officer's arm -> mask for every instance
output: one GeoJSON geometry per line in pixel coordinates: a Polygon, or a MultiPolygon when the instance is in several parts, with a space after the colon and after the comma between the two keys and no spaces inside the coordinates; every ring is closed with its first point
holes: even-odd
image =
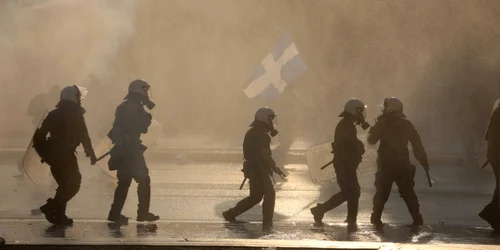
{"type": "Polygon", "coordinates": [[[142,119],[140,120],[142,121],[141,126],[141,132],[143,133],[147,133],[150,126],[152,122],[152,117],[151,113],[149,113],[145,111],[144,110],[142,114],[141,112],[142,119]]]}
{"type": "Polygon", "coordinates": [[[489,162],[494,165],[499,163],[500,145],[500,129],[499,131],[500,125],[500,108],[496,108],[492,114],[491,118],[490,119],[490,123],[488,135],[488,142],[487,157],[489,162]]]}
{"type": "Polygon", "coordinates": [[[261,155],[262,155],[264,160],[266,161],[266,165],[272,170],[276,167],[276,164],[272,157],[272,154],[270,148],[261,148],[260,151],[261,155]]]}
{"type": "Polygon", "coordinates": [[[382,121],[378,120],[375,124],[375,125],[371,127],[368,133],[367,139],[367,143],[371,145],[375,145],[378,142],[383,131],[385,126],[385,123],[382,121]]]}
{"type": "Polygon", "coordinates": [[[147,133],[149,127],[151,123],[152,118],[151,114],[150,114],[145,111],[140,107],[129,105],[131,106],[127,106],[127,112],[123,112],[122,117],[123,117],[124,125],[127,129],[129,131],[138,131],[141,133],[147,133]]]}
{"type": "Polygon", "coordinates": [[[335,137],[335,142],[336,148],[338,144],[338,146],[350,151],[360,151],[360,147],[364,149],[364,146],[361,141],[357,138],[356,133],[356,128],[352,126],[345,126],[346,123],[342,123],[345,125],[339,124],[337,127],[335,137]]]}
{"type": "Polygon", "coordinates": [[[83,115],[81,115],[79,123],[80,123],[80,127],[79,131],[80,135],[80,140],[84,149],[86,156],[93,158],[95,158],[95,154],[92,145],[91,140],[89,136],[87,127],[83,115]]]}
{"type": "Polygon", "coordinates": [[[413,153],[415,157],[420,163],[424,168],[429,167],[427,155],[420,137],[417,131],[411,122],[408,122],[409,126],[409,139],[413,149],[413,153]]]}
{"type": "Polygon", "coordinates": [[[276,167],[276,164],[272,157],[272,153],[270,147],[270,139],[267,133],[263,132],[255,134],[255,136],[256,144],[262,159],[263,159],[266,166],[260,166],[264,169],[261,170],[272,172],[276,167]]]}

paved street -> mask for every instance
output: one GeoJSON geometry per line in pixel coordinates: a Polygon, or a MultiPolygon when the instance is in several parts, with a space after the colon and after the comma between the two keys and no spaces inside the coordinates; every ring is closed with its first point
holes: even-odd
{"type": "MultiPolygon", "coordinates": [[[[494,183],[488,171],[475,170],[466,175],[450,166],[434,166],[433,173],[434,188],[429,188],[422,169],[417,171],[416,185],[426,226],[422,227],[419,232],[406,227],[412,221],[395,186],[383,216],[384,221],[389,223],[381,233],[368,224],[373,192],[373,174],[369,173],[359,176],[362,189],[359,220],[361,230],[354,234],[347,234],[343,222],[346,215],[346,205],[341,206],[325,215],[326,225],[322,228],[315,227],[309,209],[318,202],[323,202],[339,190],[335,183],[319,186],[311,183],[307,165],[286,165],[289,177],[284,181],[277,177],[277,196],[274,233],[267,234],[260,231],[261,207],[257,206],[238,218],[245,223],[231,225],[223,222],[221,212],[229,208],[248,194],[248,185],[242,190],[238,190],[242,180],[239,164],[193,164],[181,165],[150,162],[152,182],[152,211],[159,214],[162,220],[156,224],[160,227],[151,240],[170,238],[196,238],[307,239],[346,241],[394,242],[469,243],[500,244],[499,238],[491,237],[491,229],[476,215],[490,199],[494,183]]],[[[31,243],[49,240],[45,236],[62,234],[57,229],[54,233],[42,217],[31,215],[31,209],[38,207],[54,194],[51,180],[44,186],[36,186],[27,178],[12,178],[17,172],[17,166],[12,162],[1,166],[0,176],[3,180],[0,193],[3,200],[0,205],[1,220],[0,233],[9,241],[31,243]]],[[[81,241],[91,241],[112,236],[119,231],[107,228],[105,221],[111,202],[115,181],[96,166],[91,166],[80,160],[83,179],[81,191],[68,205],[68,215],[77,220],[74,227],[64,231],[66,236],[81,241]]],[[[125,214],[135,219],[137,201],[136,184],[133,184],[124,210],[125,214]]],[[[126,238],[138,236],[145,229],[132,223],[129,227],[122,228],[119,234],[126,238]]]]}

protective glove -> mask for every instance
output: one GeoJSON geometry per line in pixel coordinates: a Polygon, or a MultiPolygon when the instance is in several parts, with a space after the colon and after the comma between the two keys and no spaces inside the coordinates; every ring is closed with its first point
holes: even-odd
{"type": "Polygon", "coordinates": [[[282,171],[281,169],[275,166],[273,168],[272,166],[272,170],[283,178],[287,177],[286,176],[282,171]]]}
{"type": "Polygon", "coordinates": [[[97,158],[93,150],[90,153],[86,152],[86,156],[89,157],[90,157],[91,165],[95,165],[97,161],[97,158]]]}

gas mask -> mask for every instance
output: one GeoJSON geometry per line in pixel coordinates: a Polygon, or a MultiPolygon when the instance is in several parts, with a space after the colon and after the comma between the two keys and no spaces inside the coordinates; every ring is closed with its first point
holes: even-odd
{"type": "Polygon", "coordinates": [[[152,98],[152,90],[150,85],[146,85],[148,86],[143,86],[142,88],[144,92],[145,100],[144,99],[143,103],[149,110],[151,110],[157,105],[149,98],[152,98]]]}
{"type": "Polygon", "coordinates": [[[364,121],[365,122],[360,123],[362,122],[358,122],[357,125],[360,125],[363,130],[365,130],[369,128],[371,126],[368,122],[364,121]]]}
{"type": "Polygon", "coordinates": [[[276,137],[274,136],[278,135],[279,131],[276,129],[277,125],[277,117],[275,116],[271,117],[269,119],[270,126],[272,127],[269,131],[269,133],[271,137],[276,137]]]}
{"type": "Polygon", "coordinates": [[[150,110],[152,110],[155,106],[156,104],[148,98],[142,103],[150,110]]]}
{"type": "Polygon", "coordinates": [[[367,122],[366,121],[367,114],[366,110],[366,106],[363,108],[359,108],[355,111],[358,113],[358,117],[359,117],[357,122],[355,123],[358,125],[360,125],[363,130],[365,130],[369,128],[370,126],[371,125],[367,122]]]}

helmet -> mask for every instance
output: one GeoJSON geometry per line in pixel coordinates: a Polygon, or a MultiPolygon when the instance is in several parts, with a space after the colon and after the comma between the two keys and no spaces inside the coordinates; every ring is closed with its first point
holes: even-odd
{"type": "Polygon", "coordinates": [[[130,93],[137,93],[149,98],[148,91],[149,91],[151,86],[144,80],[142,79],[139,79],[132,81],[129,86],[128,91],[130,93]]]}
{"type": "Polygon", "coordinates": [[[267,107],[265,107],[257,110],[255,114],[255,121],[260,121],[268,125],[274,126],[273,125],[273,120],[276,116],[276,113],[271,109],[267,107]]]}
{"type": "Polygon", "coordinates": [[[340,116],[342,117],[344,113],[349,113],[355,117],[358,121],[364,121],[366,118],[366,106],[361,100],[354,98],[352,98],[345,103],[344,107],[344,111],[340,116]]]}
{"type": "Polygon", "coordinates": [[[82,99],[84,99],[88,92],[86,88],[80,86],[74,85],[70,86],[68,86],[62,89],[60,94],[60,98],[61,100],[65,100],[73,102],[80,104],[82,99]]]}
{"type": "Polygon", "coordinates": [[[386,114],[394,112],[403,112],[403,104],[398,98],[394,97],[390,97],[385,99],[382,105],[382,111],[385,115],[386,114]]]}

